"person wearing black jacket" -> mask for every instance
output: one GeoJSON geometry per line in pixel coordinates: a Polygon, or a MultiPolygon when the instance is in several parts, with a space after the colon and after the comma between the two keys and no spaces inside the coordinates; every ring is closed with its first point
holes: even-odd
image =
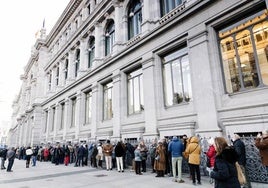
{"type": "Polygon", "coordinates": [[[125,155],[126,150],[125,145],[121,142],[123,141],[119,141],[115,147],[114,151],[115,153],[117,165],[117,168],[118,172],[124,172],[123,160],[123,156],[125,155]]]}
{"type": "Polygon", "coordinates": [[[251,183],[250,183],[246,169],[246,151],[244,142],[241,140],[239,135],[238,134],[234,134],[233,138],[232,142],[233,140],[233,145],[238,157],[238,163],[240,166],[242,171],[245,176],[246,180],[246,184],[244,186],[243,184],[244,188],[251,188],[251,183]]]}
{"type": "Polygon", "coordinates": [[[239,188],[241,187],[238,179],[235,163],[237,160],[237,155],[235,149],[232,147],[228,146],[227,141],[222,137],[216,137],[215,140],[215,146],[217,154],[216,156],[214,168],[212,171],[209,171],[209,176],[214,179],[215,179],[215,188],[239,188]]]}
{"type": "Polygon", "coordinates": [[[1,149],[1,170],[2,170],[6,169],[5,164],[7,152],[7,150],[5,147],[1,149]]]}
{"type": "Polygon", "coordinates": [[[11,170],[14,163],[15,157],[16,156],[15,152],[15,148],[14,147],[10,148],[7,152],[7,155],[6,156],[8,160],[7,172],[12,172],[12,170],[11,170]]]}

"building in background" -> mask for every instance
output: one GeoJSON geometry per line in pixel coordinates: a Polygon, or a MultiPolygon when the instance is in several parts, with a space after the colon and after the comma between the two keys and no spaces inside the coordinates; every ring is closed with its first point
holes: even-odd
{"type": "Polygon", "coordinates": [[[116,141],[120,139],[133,140],[161,138],[176,135],[198,135],[206,137],[220,135],[227,136],[232,133],[253,134],[268,128],[268,37],[267,5],[265,1],[251,0],[215,1],[211,0],[71,0],[50,33],[46,35],[45,27],[41,29],[21,79],[22,83],[20,92],[13,104],[12,124],[9,133],[9,145],[30,145],[61,142],[95,141],[109,139],[116,141]]]}

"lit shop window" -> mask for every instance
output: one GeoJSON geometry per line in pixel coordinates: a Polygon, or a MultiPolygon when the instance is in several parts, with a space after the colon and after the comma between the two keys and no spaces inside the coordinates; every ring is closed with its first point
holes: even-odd
{"type": "Polygon", "coordinates": [[[268,31],[267,12],[266,10],[259,13],[220,31],[219,32],[220,45],[222,58],[226,89],[227,93],[233,93],[261,87],[268,85],[268,31]]]}

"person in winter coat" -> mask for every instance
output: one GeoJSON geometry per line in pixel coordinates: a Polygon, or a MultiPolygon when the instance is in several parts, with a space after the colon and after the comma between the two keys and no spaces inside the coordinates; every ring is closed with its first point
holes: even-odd
{"type": "Polygon", "coordinates": [[[174,136],[168,146],[168,150],[171,154],[172,166],[172,172],[174,179],[175,182],[184,183],[184,180],[182,180],[182,155],[184,148],[182,142],[175,136],[174,136]],[[178,179],[176,179],[176,174],[178,174],[178,179]],[[177,173],[176,170],[176,164],[177,166],[177,173]]]}
{"type": "Polygon", "coordinates": [[[214,168],[213,170],[209,172],[209,176],[214,179],[215,179],[215,188],[239,188],[241,187],[238,179],[235,163],[237,160],[237,155],[235,149],[232,147],[228,146],[226,139],[222,137],[216,137],[214,140],[217,154],[216,156],[214,168]]]}
{"type": "Polygon", "coordinates": [[[166,149],[164,145],[163,146],[163,142],[164,141],[160,140],[159,139],[155,154],[156,158],[155,156],[154,168],[157,174],[156,177],[164,177],[164,172],[166,169],[166,159],[165,157],[166,153],[166,149]]]}
{"type": "Polygon", "coordinates": [[[142,162],[141,148],[139,144],[137,147],[136,145],[136,148],[134,152],[135,158],[134,157],[135,165],[135,171],[137,175],[142,175],[141,170],[141,160],[142,162]]]}
{"type": "Polygon", "coordinates": [[[118,172],[124,172],[123,159],[124,154],[125,156],[126,150],[125,146],[122,141],[119,141],[115,147],[115,149],[114,150],[116,159],[117,167],[118,172]]]}
{"type": "Polygon", "coordinates": [[[260,155],[262,162],[262,163],[266,168],[268,174],[268,130],[264,131],[263,130],[262,134],[258,134],[255,142],[255,146],[259,149],[260,155]]]}
{"type": "Polygon", "coordinates": [[[11,148],[7,151],[7,155],[6,156],[8,160],[7,172],[13,172],[12,169],[16,155],[15,150],[15,148],[13,147],[11,148]]]}
{"type": "Polygon", "coordinates": [[[26,168],[29,168],[30,160],[33,153],[33,152],[30,146],[26,148],[26,168]]]}
{"type": "Polygon", "coordinates": [[[206,156],[207,156],[209,160],[210,168],[213,169],[214,167],[216,154],[216,150],[214,146],[214,138],[210,138],[208,141],[209,147],[208,151],[207,149],[206,156]]]}
{"type": "Polygon", "coordinates": [[[144,141],[141,141],[140,144],[142,160],[141,162],[142,172],[146,172],[146,162],[148,154],[148,150],[146,145],[145,145],[144,141]]]}
{"type": "Polygon", "coordinates": [[[199,144],[199,139],[195,136],[193,136],[190,141],[186,148],[185,153],[186,157],[188,154],[188,161],[190,169],[191,176],[192,178],[192,182],[194,186],[196,184],[196,180],[195,175],[197,176],[197,184],[201,185],[201,179],[200,170],[200,166],[199,168],[200,162],[201,148],[199,144]]]}
{"type": "MultiPolygon", "coordinates": [[[[214,144],[214,139],[213,137],[208,140],[209,148],[206,153],[207,159],[208,160],[210,160],[206,163],[210,165],[206,167],[210,169],[208,170],[213,170],[215,162],[216,154],[216,150],[214,144]]],[[[215,179],[210,178],[210,182],[211,184],[215,182],[213,180],[215,179]]]]}
{"type": "Polygon", "coordinates": [[[242,171],[245,176],[246,180],[246,184],[240,186],[243,186],[245,188],[251,188],[251,183],[250,183],[248,175],[246,169],[246,151],[244,142],[241,140],[239,135],[238,134],[234,134],[232,139],[234,148],[237,154],[238,159],[238,163],[240,166],[242,171]]]}
{"type": "Polygon", "coordinates": [[[6,147],[5,147],[1,149],[1,170],[2,170],[6,169],[5,164],[7,152],[8,150],[7,151],[6,147]]]}
{"type": "Polygon", "coordinates": [[[151,161],[152,173],[155,173],[156,172],[154,168],[155,159],[156,153],[156,149],[157,145],[155,140],[153,140],[153,141],[149,148],[149,153],[151,161]]]}
{"type": "Polygon", "coordinates": [[[110,142],[110,140],[108,140],[107,139],[106,144],[103,145],[103,151],[105,158],[107,172],[109,170],[112,170],[112,158],[113,146],[110,142]]]}

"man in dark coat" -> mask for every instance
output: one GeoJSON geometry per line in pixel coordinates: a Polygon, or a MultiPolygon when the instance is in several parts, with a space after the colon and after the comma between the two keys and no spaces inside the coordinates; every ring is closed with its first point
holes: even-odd
{"type": "Polygon", "coordinates": [[[242,185],[246,188],[251,188],[251,183],[250,183],[246,169],[246,153],[245,146],[242,140],[241,140],[239,135],[238,134],[234,134],[233,141],[233,145],[235,150],[237,154],[238,160],[238,162],[242,170],[242,171],[246,178],[246,182],[247,181],[245,185],[242,185]]]}
{"type": "Polygon", "coordinates": [[[5,147],[1,149],[1,170],[2,170],[6,169],[5,164],[6,159],[7,151],[6,147],[5,147]]]}
{"type": "Polygon", "coordinates": [[[11,170],[14,163],[15,157],[15,148],[14,147],[10,148],[7,152],[7,155],[6,156],[8,160],[7,172],[12,172],[12,170],[11,170]]]}

